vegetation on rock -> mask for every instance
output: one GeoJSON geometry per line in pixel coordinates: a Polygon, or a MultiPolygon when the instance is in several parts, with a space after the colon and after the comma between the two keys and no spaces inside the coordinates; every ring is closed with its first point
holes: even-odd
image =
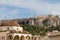
{"type": "Polygon", "coordinates": [[[35,26],[31,25],[25,24],[19,24],[25,29],[23,30],[27,31],[33,35],[38,35],[45,36],[47,34],[45,33],[49,31],[52,32],[54,30],[59,30],[60,32],[60,25],[56,26],[58,27],[55,27],[51,26],[53,27],[48,27],[48,28],[44,26],[40,27],[42,26],[34,25],[35,26]]]}

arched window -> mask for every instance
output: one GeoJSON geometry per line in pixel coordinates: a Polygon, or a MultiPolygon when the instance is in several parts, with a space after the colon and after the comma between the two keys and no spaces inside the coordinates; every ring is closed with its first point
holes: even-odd
{"type": "Polygon", "coordinates": [[[30,38],[30,36],[26,36],[26,39],[29,40],[30,38]]]}
{"type": "Polygon", "coordinates": [[[36,37],[34,37],[34,40],[36,40],[36,37]]]}
{"type": "Polygon", "coordinates": [[[24,36],[21,36],[20,40],[24,40],[24,36]]]}
{"type": "Polygon", "coordinates": [[[19,36],[17,34],[14,38],[14,40],[19,40],[19,36]]]}
{"type": "Polygon", "coordinates": [[[12,35],[8,35],[10,36],[7,36],[7,40],[13,40],[13,36],[12,35]]]}

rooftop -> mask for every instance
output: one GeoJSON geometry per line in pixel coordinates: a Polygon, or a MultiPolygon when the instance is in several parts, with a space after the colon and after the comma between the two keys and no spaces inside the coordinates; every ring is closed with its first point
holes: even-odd
{"type": "Polygon", "coordinates": [[[15,21],[2,21],[0,26],[19,26],[17,27],[21,26],[15,21]]]}

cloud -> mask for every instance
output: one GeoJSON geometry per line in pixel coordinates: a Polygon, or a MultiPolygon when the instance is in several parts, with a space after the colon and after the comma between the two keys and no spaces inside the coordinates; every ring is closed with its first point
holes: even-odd
{"type": "Polygon", "coordinates": [[[27,8],[22,8],[22,7],[18,8],[17,7],[11,7],[11,6],[3,6],[2,5],[0,6],[0,19],[5,19],[5,17],[7,17],[7,19],[12,19],[12,18],[30,17],[35,14],[34,13],[37,13],[30,9],[27,9],[27,8]],[[32,14],[33,13],[33,14],[32,14]]]}
{"type": "Polygon", "coordinates": [[[2,8],[2,9],[0,9],[0,10],[2,10],[2,13],[1,14],[3,14],[3,13],[6,12],[6,16],[7,14],[12,16],[17,16],[19,14],[20,16],[17,17],[26,17],[26,15],[28,15],[30,17],[31,15],[33,16],[33,15],[47,15],[47,14],[55,14],[55,15],[60,15],[59,13],[60,13],[59,11],[60,11],[60,3],[59,3],[60,1],[56,0],[54,1],[54,0],[0,0],[0,5],[5,5],[5,6],[9,6],[12,7],[11,9],[8,9],[6,10],[6,8],[2,8]],[[20,10],[21,7],[23,10],[20,10]],[[14,7],[16,7],[15,9],[14,7]],[[3,11],[5,11],[3,12],[3,11]],[[25,14],[27,14],[25,15],[25,14]],[[14,8],[14,9],[13,8],[14,8]],[[16,9],[17,8],[17,9],[16,9]],[[9,11],[8,10],[9,10],[9,11]]]}
{"type": "Polygon", "coordinates": [[[4,6],[0,5],[0,19],[5,19],[5,15],[7,18],[7,19],[11,18],[9,19],[14,18],[16,18],[14,17],[18,14],[20,14],[19,8],[14,7],[16,8],[9,6],[4,6]]]}

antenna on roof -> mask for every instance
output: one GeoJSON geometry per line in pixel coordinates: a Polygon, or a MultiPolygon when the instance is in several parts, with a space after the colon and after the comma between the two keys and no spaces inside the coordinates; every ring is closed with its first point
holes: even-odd
{"type": "Polygon", "coordinates": [[[5,20],[7,19],[7,16],[6,16],[2,19],[5,20]]]}
{"type": "Polygon", "coordinates": [[[5,16],[5,21],[7,18],[7,16],[5,16]]]}
{"type": "Polygon", "coordinates": [[[6,15],[5,18],[6,19],[7,19],[6,15]]]}

